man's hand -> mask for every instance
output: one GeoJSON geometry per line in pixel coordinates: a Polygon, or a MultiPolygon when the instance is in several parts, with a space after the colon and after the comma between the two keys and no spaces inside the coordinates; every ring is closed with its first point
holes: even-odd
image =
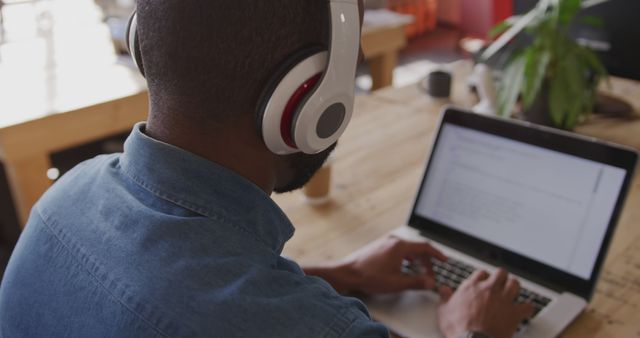
{"type": "Polygon", "coordinates": [[[360,276],[361,283],[358,291],[368,295],[400,292],[410,289],[435,289],[435,278],[432,267],[431,259],[435,258],[442,261],[447,261],[446,256],[426,242],[415,242],[407,241],[394,237],[388,237],[366,250],[353,259],[351,266],[360,276]],[[402,271],[402,265],[405,260],[422,267],[424,274],[407,274],[402,271]]]}
{"type": "Polygon", "coordinates": [[[440,291],[442,300],[438,310],[438,320],[440,329],[447,338],[457,337],[468,331],[476,331],[485,333],[494,338],[501,338],[512,337],[521,321],[531,316],[534,310],[532,304],[519,304],[513,303],[520,292],[520,285],[515,279],[509,278],[505,270],[500,269],[491,275],[484,271],[477,271],[460,285],[459,289],[453,294],[451,290],[443,287],[440,291]]]}
{"type": "Polygon", "coordinates": [[[342,293],[351,292],[357,292],[368,295],[391,293],[399,292],[410,289],[432,289],[436,286],[431,261],[431,257],[443,261],[448,260],[442,253],[425,242],[410,242],[392,236],[381,240],[355,256],[335,266],[304,268],[307,274],[321,277],[328,281],[335,289],[342,293]],[[422,267],[424,274],[411,274],[403,273],[402,266],[405,260],[422,267]]]}

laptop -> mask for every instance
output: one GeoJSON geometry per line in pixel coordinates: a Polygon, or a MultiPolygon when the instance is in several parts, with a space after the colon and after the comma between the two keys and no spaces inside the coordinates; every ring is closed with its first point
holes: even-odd
{"type": "MultiPolygon", "coordinates": [[[[583,311],[591,298],[635,170],[637,155],[636,150],[567,132],[518,121],[480,115],[447,107],[443,113],[424,175],[407,225],[393,231],[396,236],[412,240],[426,239],[450,258],[446,263],[433,261],[437,282],[455,288],[476,269],[495,271],[496,267],[504,267],[521,282],[523,288],[517,300],[532,302],[536,309],[536,316],[521,325],[517,337],[556,337],[583,311]]],[[[439,296],[433,291],[408,291],[400,294],[376,296],[364,299],[373,317],[387,325],[391,331],[405,337],[440,337],[435,314],[439,296]]]]}

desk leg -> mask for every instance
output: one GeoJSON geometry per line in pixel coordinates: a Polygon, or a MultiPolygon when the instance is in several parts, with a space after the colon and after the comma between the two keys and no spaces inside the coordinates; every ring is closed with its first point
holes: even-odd
{"type": "Polygon", "coordinates": [[[48,155],[44,155],[40,157],[33,157],[21,159],[17,161],[5,161],[5,167],[7,172],[9,184],[21,227],[25,226],[29,216],[32,207],[35,203],[50,186],[51,182],[46,175],[47,170],[52,166],[48,155]]]}
{"type": "Polygon", "coordinates": [[[393,72],[397,64],[397,60],[398,56],[396,51],[392,52],[389,52],[372,58],[368,60],[370,68],[372,79],[372,90],[376,90],[382,88],[390,86],[393,84],[393,72]]]}

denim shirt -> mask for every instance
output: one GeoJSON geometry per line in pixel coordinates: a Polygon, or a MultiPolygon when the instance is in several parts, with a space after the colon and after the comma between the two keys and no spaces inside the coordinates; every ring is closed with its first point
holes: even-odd
{"type": "Polygon", "coordinates": [[[0,289],[0,337],[387,337],[388,333],[385,327],[370,320],[366,308],[358,300],[341,296],[322,279],[306,276],[297,264],[281,256],[282,249],[294,230],[288,219],[268,195],[246,179],[214,163],[175,147],[152,139],[143,133],[145,124],[135,126],[125,145],[125,153],[98,157],[81,164],[63,176],[41,199],[33,209],[26,227],[12,256],[0,289]]]}

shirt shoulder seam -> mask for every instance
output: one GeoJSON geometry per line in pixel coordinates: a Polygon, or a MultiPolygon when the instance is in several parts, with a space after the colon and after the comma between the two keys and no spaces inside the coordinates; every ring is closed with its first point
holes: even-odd
{"type": "Polygon", "coordinates": [[[189,202],[175,199],[168,195],[150,186],[138,178],[137,176],[121,167],[123,172],[135,183],[152,194],[160,198],[192,211],[203,216],[233,227],[243,232],[248,235],[254,240],[258,242],[271,252],[277,256],[279,256],[266,242],[247,229],[239,225],[235,224],[227,219],[217,214],[210,212],[205,208],[189,202]]]}

